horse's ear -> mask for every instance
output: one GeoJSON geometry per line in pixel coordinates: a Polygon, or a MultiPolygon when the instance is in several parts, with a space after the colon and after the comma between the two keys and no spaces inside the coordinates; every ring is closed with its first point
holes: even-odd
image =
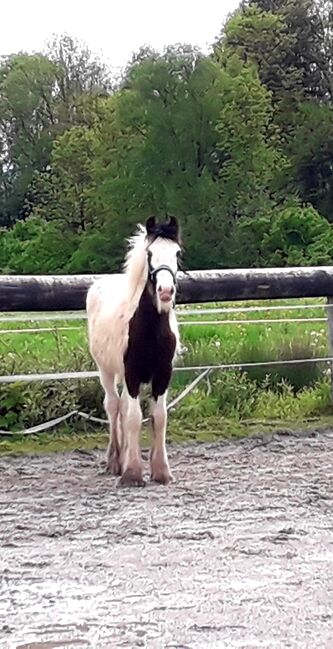
{"type": "Polygon", "coordinates": [[[168,227],[169,231],[170,229],[170,234],[171,234],[173,238],[177,239],[179,235],[180,231],[179,224],[177,218],[174,216],[170,216],[169,218],[168,227]]]}
{"type": "Polygon", "coordinates": [[[156,218],[155,216],[151,216],[147,219],[146,224],[146,230],[148,235],[152,235],[154,233],[156,226],[156,218]]]}

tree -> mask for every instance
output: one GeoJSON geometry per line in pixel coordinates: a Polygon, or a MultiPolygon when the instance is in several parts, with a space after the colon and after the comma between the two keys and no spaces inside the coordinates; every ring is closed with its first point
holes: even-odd
{"type": "Polygon", "coordinates": [[[66,265],[67,272],[74,273],[102,273],[119,272],[123,263],[125,248],[123,239],[118,232],[116,227],[114,227],[110,218],[108,223],[103,224],[98,228],[90,228],[81,234],[79,240],[77,249],[72,254],[66,265]]]}
{"type": "Polygon", "coordinates": [[[296,114],[297,127],[289,141],[287,151],[290,161],[289,173],[285,185],[297,190],[303,202],[310,203],[332,223],[333,219],[333,113],[331,108],[325,104],[319,104],[308,101],[300,104],[296,114]]]}
{"type": "Polygon", "coordinates": [[[261,84],[255,71],[245,67],[236,75],[231,76],[229,83],[224,92],[224,104],[219,116],[217,126],[219,151],[223,151],[225,161],[221,168],[220,177],[224,184],[223,202],[228,208],[233,218],[243,215],[252,217],[265,212],[271,208],[271,191],[274,187],[275,180],[287,165],[287,161],[281,152],[281,143],[277,132],[271,129],[272,114],[271,93],[261,84]]]}
{"type": "MultiPolygon", "coordinates": [[[[250,0],[242,6],[255,7],[265,12],[280,18],[287,27],[287,32],[291,37],[290,48],[285,54],[287,58],[287,66],[286,71],[293,69],[301,80],[303,97],[332,101],[330,75],[330,62],[327,58],[323,45],[327,42],[328,32],[325,26],[325,8],[328,4],[327,0],[318,3],[314,0],[250,0]]],[[[283,58],[283,50],[279,53],[283,58]]]]}
{"type": "Polygon", "coordinates": [[[112,91],[112,83],[109,70],[103,62],[93,55],[86,45],[67,35],[62,35],[49,42],[46,52],[48,59],[56,64],[58,72],[57,79],[59,86],[59,94],[64,104],[68,104],[74,97],[78,97],[86,93],[96,92],[106,96],[112,91]]]}
{"type": "MultiPolygon", "coordinates": [[[[106,68],[71,39],[58,39],[47,55],[9,57],[0,64],[0,181],[2,189],[2,224],[11,225],[9,231],[0,230],[0,267],[15,272],[106,272],[119,270],[126,243],[135,223],[151,213],[177,215],[181,220],[186,242],[186,264],[192,267],[250,266],[308,257],[301,246],[292,247],[287,227],[288,219],[296,230],[307,217],[313,226],[306,243],[314,260],[329,259],[330,228],[314,233],[321,217],[309,208],[300,208],[296,196],[331,218],[332,192],[332,112],[326,95],[315,91],[317,67],[306,75],[296,55],[300,38],[298,21],[289,29],[288,16],[296,12],[296,4],[263,1],[257,6],[250,2],[238,10],[228,22],[212,56],[204,56],[191,46],[170,47],[162,54],[144,48],[131,60],[116,90],[112,91],[106,68]],[[288,242],[276,258],[272,246],[280,239],[288,242]]],[[[300,16],[303,21],[305,0],[301,0],[300,16]]]]}
{"type": "Polygon", "coordinates": [[[35,170],[42,170],[47,165],[52,145],[52,130],[56,122],[56,118],[52,104],[52,94],[55,81],[55,66],[43,56],[16,55],[5,59],[0,68],[0,144],[2,212],[0,216],[0,224],[8,224],[20,215],[24,194],[35,170]]]}
{"type": "Polygon", "coordinates": [[[76,249],[78,243],[76,235],[65,231],[55,223],[47,223],[37,217],[30,217],[25,221],[18,221],[11,230],[0,230],[0,268],[2,272],[25,274],[42,273],[55,273],[64,270],[71,256],[76,249]]]}
{"type": "Polygon", "coordinates": [[[224,65],[236,54],[244,63],[254,63],[257,67],[260,79],[272,93],[273,101],[278,103],[287,93],[291,93],[293,97],[300,98],[302,90],[302,76],[290,60],[290,52],[295,44],[295,35],[289,32],[286,23],[281,15],[266,11],[256,5],[246,6],[242,11],[237,10],[227,23],[221,36],[214,45],[214,59],[224,65]]]}
{"type": "Polygon", "coordinates": [[[172,212],[182,215],[185,229],[192,230],[187,222],[193,213],[205,211],[208,202],[213,203],[216,199],[219,168],[214,156],[217,134],[215,127],[221,104],[218,76],[221,71],[208,59],[197,59],[195,53],[182,50],[177,57],[173,50],[157,60],[149,59],[132,67],[122,89],[111,103],[108,119],[101,130],[95,181],[98,188],[99,205],[105,213],[110,212],[110,205],[118,224],[117,229],[128,234],[136,220],[150,212],[164,214],[172,212]]]}
{"type": "Polygon", "coordinates": [[[37,54],[33,55],[21,54],[4,58],[0,64],[0,187],[1,194],[0,207],[0,225],[9,225],[19,218],[28,218],[30,201],[26,195],[34,189],[29,187],[36,174],[45,172],[48,168],[53,143],[56,138],[73,125],[93,127],[99,119],[104,99],[109,96],[111,85],[110,76],[105,66],[92,56],[89,50],[67,36],[55,40],[45,55],[37,54]]]}
{"type": "Polygon", "coordinates": [[[113,86],[109,70],[100,60],[95,57],[85,45],[69,36],[65,35],[56,38],[48,44],[47,55],[48,59],[55,64],[57,72],[56,77],[56,100],[59,122],[67,128],[73,125],[83,125],[90,126],[94,118],[94,113],[98,113],[101,98],[109,96],[113,86]]]}
{"type": "Polygon", "coordinates": [[[188,262],[192,265],[224,265],[228,243],[234,223],[241,215],[253,216],[260,210],[271,209],[273,204],[270,195],[274,190],[274,177],[284,165],[276,132],[270,130],[271,110],[270,94],[260,82],[255,70],[245,67],[235,56],[225,70],[211,60],[186,49],[178,52],[173,50],[158,58],[150,57],[134,65],[129,71],[123,88],[112,100],[112,109],[101,129],[99,146],[96,153],[95,178],[100,213],[106,214],[112,210],[112,225],[124,235],[129,233],[137,219],[151,212],[163,214],[174,213],[181,217],[186,238],[188,262]]]}
{"type": "Polygon", "coordinates": [[[213,57],[223,65],[235,54],[246,63],[253,62],[257,67],[260,79],[272,93],[272,101],[274,108],[274,122],[284,134],[285,142],[297,126],[296,112],[300,102],[309,100],[332,103],[332,65],[325,55],[325,32],[322,16],[316,6],[314,0],[260,0],[243,2],[241,6],[227,22],[220,37],[215,44],[213,57]]]}
{"type": "Polygon", "coordinates": [[[332,138],[332,67],[333,41],[331,28],[332,6],[327,0],[253,0],[246,0],[227,22],[214,48],[214,58],[224,66],[236,55],[246,62],[251,61],[257,68],[260,80],[271,91],[273,111],[270,120],[281,132],[284,155],[290,160],[285,173],[279,176],[281,190],[287,194],[296,193],[302,201],[309,202],[328,218],[332,220],[333,198],[332,138]]]}
{"type": "Polygon", "coordinates": [[[70,129],[55,140],[50,160],[50,173],[40,174],[39,179],[36,184],[37,195],[41,197],[46,194],[47,198],[42,204],[36,205],[33,211],[41,216],[47,221],[56,220],[68,229],[74,232],[84,231],[93,218],[89,206],[89,197],[93,187],[92,169],[96,144],[96,137],[93,130],[83,126],[77,126],[70,129]]]}
{"type": "Polygon", "coordinates": [[[333,33],[332,29],[333,19],[333,8],[331,0],[314,0],[316,9],[316,12],[320,22],[320,33],[323,34],[322,51],[326,65],[323,70],[326,85],[328,89],[327,96],[332,104],[333,92],[333,33]]]}

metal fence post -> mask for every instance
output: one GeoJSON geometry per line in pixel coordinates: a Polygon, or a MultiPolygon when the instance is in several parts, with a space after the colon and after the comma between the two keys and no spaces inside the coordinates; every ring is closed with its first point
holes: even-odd
{"type": "MultiPolygon", "coordinates": [[[[328,342],[329,356],[333,358],[333,297],[327,297],[327,314],[328,336],[328,342]]],[[[331,361],[330,364],[331,391],[331,402],[333,405],[333,361],[331,361]]]]}

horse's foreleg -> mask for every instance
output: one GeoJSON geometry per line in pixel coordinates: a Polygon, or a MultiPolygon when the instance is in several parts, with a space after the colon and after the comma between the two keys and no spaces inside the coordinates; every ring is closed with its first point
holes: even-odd
{"type": "Polygon", "coordinates": [[[153,444],[150,457],[151,475],[151,479],[162,484],[167,484],[173,479],[170,471],[167,454],[165,442],[167,419],[166,399],[167,393],[165,392],[164,394],[153,399],[151,411],[152,417],[153,439],[153,444]]]}
{"type": "Polygon", "coordinates": [[[109,442],[106,453],[106,459],[107,469],[114,475],[120,475],[121,471],[120,458],[120,451],[121,441],[119,438],[118,424],[119,412],[119,403],[120,401],[117,389],[116,380],[114,376],[101,371],[101,382],[105,392],[104,407],[108,417],[110,433],[109,442]]]}
{"type": "Polygon", "coordinates": [[[125,386],[121,399],[121,423],[123,435],[123,442],[121,452],[122,475],[119,483],[123,486],[144,486],[144,482],[142,474],[142,463],[140,447],[140,435],[142,419],[142,413],[140,405],[139,396],[131,398],[125,386]]]}

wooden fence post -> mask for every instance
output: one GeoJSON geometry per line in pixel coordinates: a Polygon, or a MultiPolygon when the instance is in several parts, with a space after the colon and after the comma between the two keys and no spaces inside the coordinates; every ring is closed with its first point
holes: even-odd
{"type": "MultiPolygon", "coordinates": [[[[333,358],[333,297],[327,297],[327,306],[328,304],[327,312],[328,334],[328,344],[329,356],[333,358]]],[[[331,403],[333,403],[333,361],[331,361],[330,364],[331,391],[331,403]]]]}

